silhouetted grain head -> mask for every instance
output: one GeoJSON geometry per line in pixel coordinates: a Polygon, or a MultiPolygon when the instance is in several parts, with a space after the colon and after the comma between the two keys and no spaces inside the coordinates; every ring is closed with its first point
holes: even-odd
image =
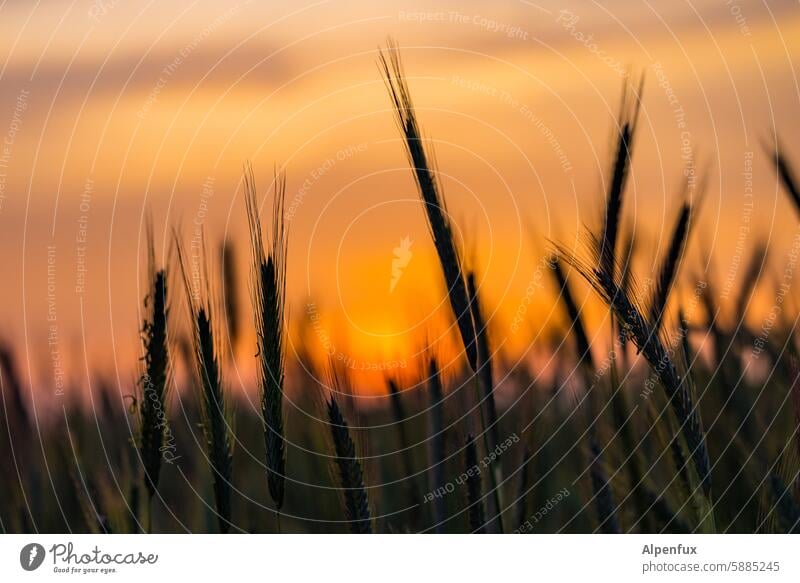
{"type": "Polygon", "coordinates": [[[196,349],[203,392],[203,405],[202,409],[208,454],[214,475],[214,487],[216,507],[219,515],[220,532],[228,532],[231,515],[233,448],[229,419],[230,415],[224,391],[211,320],[204,308],[200,308],[197,315],[197,334],[199,338],[196,349]]]}
{"type": "Polygon", "coordinates": [[[175,239],[193,332],[192,336],[194,368],[201,385],[200,400],[207,454],[211,466],[216,509],[220,532],[227,533],[230,527],[232,489],[233,445],[229,411],[219,361],[219,351],[213,323],[211,290],[206,271],[201,264],[190,265],[176,233],[175,239]],[[192,276],[196,278],[193,286],[192,276]]]}
{"type": "Polygon", "coordinates": [[[398,47],[394,41],[389,40],[387,50],[381,53],[379,63],[396,115],[396,120],[403,136],[408,158],[414,172],[420,196],[424,205],[428,223],[447,287],[448,298],[458,326],[468,363],[473,371],[477,371],[477,353],[475,329],[472,319],[461,254],[453,236],[453,230],[435,170],[428,157],[404,74],[398,47]]]}
{"type": "MultiPolygon", "coordinates": [[[[622,271],[620,275],[620,287],[626,294],[630,293],[631,282],[633,275],[633,262],[637,248],[637,244],[635,227],[631,226],[627,231],[626,235],[623,240],[622,248],[620,254],[620,262],[622,267],[622,271]]],[[[626,354],[627,338],[626,334],[619,334],[618,337],[624,360],[626,354]]]]}
{"type": "Polygon", "coordinates": [[[617,128],[617,137],[614,157],[611,168],[611,179],[608,185],[605,210],[603,223],[599,239],[601,243],[599,261],[600,268],[613,275],[609,270],[614,269],[616,262],[616,245],[623,203],[623,197],[630,166],[634,139],[637,126],[644,80],[642,75],[638,87],[632,87],[627,76],[624,82],[617,128]]]}
{"type": "MultiPolygon", "coordinates": [[[[776,140],[774,149],[771,153],[771,157],[786,192],[799,214],[800,212],[800,183],[797,182],[795,173],[790,163],[781,150],[780,142],[776,140]]],[[[765,145],[765,151],[770,152],[770,148],[765,145]]]]}
{"type": "Polygon", "coordinates": [[[248,164],[245,170],[245,194],[250,235],[252,261],[251,292],[257,335],[259,367],[259,384],[268,476],[268,489],[277,509],[282,507],[284,497],[286,460],[283,409],[283,398],[285,371],[285,358],[284,349],[286,329],[285,314],[285,286],[287,247],[287,235],[284,218],[285,182],[282,177],[276,175],[275,182],[272,225],[269,235],[269,250],[264,247],[254,175],[248,164]]]}
{"type": "Polygon", "coordinates": [[[709,277],[706,287],[702,291],[699,298],[705,320],[703,324],[712,334],[716,339],[716,335],[720,333],[718,320],[719,318],[719,307],[716,299],[718,296],[714,282],[709,277]]]}
{"type": "Polygon", "coordinates": [[[364,483],[362,467],[357,455],[355,445],[350,435],[348,426],[334,396],[332,394],[327,402],[328,421],[335,452],[335,459],[345,504],[345,511],[351,532],[355,534],[368,534],[372,533],[372,528],[368,497],[364,483]]]}
{"type": "Polygon", "coordinates": [[[143,357],[144,369],[140,379],[141,395],[139,402],[139,428],[140,432],[139,449],[144,469],[145,485],[151,499],[158,488],[165,432],[168,424],[167,411],[168,407],[167,398],[171,371],[168,342],[168,299],[167,270],[157,268],[155,257],[152,223],[148,221],[148,295],[145,299],[146,316],[142,327],[143,357]]]}
{"type": "Polygon", "coordinates": [[[759,240],[754,247],[750,255],[739,289],[739,293],[736,300],[735,307],[735,313],[737,318],[743,318],[746,313],[754,291],[762,274],[766,267],[768,252],[768,245],[764,242],[759,240]]]}
{"type": "Polygon", "coordinates": [[[470,433],[467,438],[465,448],[465,468],[464,472],[467,476],[466,481],[469,524],[470,532],[476,534],[484,534],[486,530],[485,514],[483,504],[483,500],[480,468],[478,464],[478,458],[477,447],[473,437],[470,433]]]}
{"type": "MultiPolygon", "coordinates": [[[[622,330],[637,347],[646,360],[662,386],[679,422],[681,430],[685,436],[701,482],[705,496],[710,498],[710,467],[704,434],[700,421],[699,412],[694,403],[689,375],[682,377],[679,373],[661,335],[651,328],[636,300],[636,285],[633,281],[630,293],[624,293],[606,269],[593,268],[592,257],[598,257],[600,250],[599,242],[595,239],[590,238],[590,259],[585,261],[561,249],[562,256],[584,277],[616,315],[619,320],[622,330]]],[[[609,272],[613,273],[617,270],[613,269],[609,272]]]]}
{"type": "Polygon", "coordinates": [[[227,332],[231,347],[234,354],[240,334],[240,314],[238,288],[239,277],[237,272],[235,244],[229,237],[222,241],[220,252],[222,269],[222,284],[227,332]]]}
{"type": "Polygon", "coordinates": [[[676,369],[667,355],[663,344],[659,336],[653,333],[636,298],[638,288],[634,279],[632,278],[629,292],[624,294],[613,275],[616,271],[615,267],[609,270],[593,267],[595,260],[600,254],[601,242],[590,234],[588,243],[589,247],[589,258],[585,260],[563,248],[559,249],[561,257],[577,271],[593,288],[619,319],[623,332],[632,340],[651,366],[655,368],[663,361],[666,365],[659,367],[659,376],[668,391],[676,391],[679,383],[679,378],[676,369]]]}
{"type": "Polygon", "coordinates": [[[682,306],[679,310],[678,320],[679,324],[678,332],[681,345],[681,352],[687,373],[690,374],[694,359],[689,338],[691,331],[690,325],[686,318],[682,306]]]}
{"type": "Polygon", "coordinates": [[[633,275],[633,262],[637,249],[637,243],[635,227],[631,226],[626,232],[621,247],[620,257],[619,261],[622,267],[622,271],[620,275],[620,286],[624,291],[628,292],[631,279],[633,275]]]}
{"type": "Polygon", "coordinates": [[[688,238],[690,227],[690,220],[692,213],[692,207],[688,200],[681,205],[672,233],[669,245],[657,268],[655,285],[653,286],[649,305],[649,319],[651,327],[656,333],[660,331],[669,295],[675,281],[688,238]]]}

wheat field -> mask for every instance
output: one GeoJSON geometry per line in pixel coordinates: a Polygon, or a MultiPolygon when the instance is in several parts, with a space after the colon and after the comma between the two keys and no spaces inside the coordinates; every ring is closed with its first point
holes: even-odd
{"type": "MultiPolygon", "coordinates": [[[[139,358],[132,382],[95,378],[89,405],[76,399],[46,422],[34,413],[35,390],[21,372],[20,352],[8,336],[0,348],[0,476],[0,530],[9,533],[274,533],[795,533],[800,531],[800,373],[795,272],[800,256],[800,234],[795,234],[789,248],[765,242],[747,250],[733,285],[733,314],[720,310],[724,273],[698,270],[696,256],[689,256],[704,209],[708,175],[684,181],[669,204],[673,210],[657,253],[639,244],[640,228],[624,218],[633,203],[629,174],[642,124],[641,109],[657,80],[629,70],[615,99],[619,104],[603,189],[596,197],[601,213],[585,214],[578,241],[552,238],[529,228],[551,309],[565,324],[552,340],[532,333],[526,342],[540,344],[548,362],[512,362],[499,347],[502,331],[492,317],[496,310],[480,285],[483,278],[469,229],[450,214],[432,137],[424,129],[425,115],[413,106],[414,83],[404,70],[402,49],[390,39],[376,59],[409,173],[428,237],[413,244],[427,247],[436,259],[431,275],[441,286],[452,352],[421,336],[409,340],[420,348],[400,371],[385,367],[378,391],[365,401],[356,368],[313,345],[314,315],[292,306],[286,288],[294,242],[288,218],[293,180],[291,166],[258,167],[242,159],[243,216],[248,228],[218,245],[205,234],[198,248],[178,221],[161,224],[151,213],[140,270],[147,293],[140,303],[139,358]],[[246,393],[235,391],[237,363],[256,371],[246,393]],[[768,297],[767,318],[747,317],[754,296],[768,297]],[[586,318],[587,293],[602,315],[599,326],[586,318]],[[641,263],[654,266],[655,278],[636,273],[641,263]],[[239,257],[250,269],[235,269],[239,257]]],[[[755,156],[770,166],[782,194],[778,205],[800,225],[800,183],[780,140],[791,138],[780,128],[767,134],[755,156]]],[[[394,276],[401,276],[409,243],[397,249],[394,276]]],[[[524,316],[518,324],[525,335],[530,327],[524,316]]]]}

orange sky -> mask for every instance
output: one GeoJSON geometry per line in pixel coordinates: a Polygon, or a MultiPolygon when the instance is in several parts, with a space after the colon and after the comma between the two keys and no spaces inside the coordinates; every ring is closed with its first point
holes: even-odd
{"type": "MultiPolygon", "coordinates": [[[[376,62],[376,49],[392,34],[400,44],[420,120],[434,147],[447,201],[468,252],[479,266],[496,342],[518,356],[529,347],[533,333],[562,321],[548,288],[536,287],[537,260],[551,238],[570,244],[583,226],[599,217],[615,114],[625,68],[646,72],[645,96],[625,219],[636,222],[642,245],[640,278],[646,278],[674,213],[687,143],[698,167],[711,168],[711,185],[684,275],[700,273],[700,248],[714,252],[717,275],[736,274],[736,240],[743,235],[747,251],[758,238],[771,238],[774,267],[781,267],[798,223],[761,151],[776,126],[791,156],[800,161],[796,60],[800,41],[800,15],[793,1],[770,2],[768,7],[739,1],[678,3],[502,2],[497,3],[345,2],[138,3],[97,0],[90,2],[6,2],[0,9],[0,135],[0,218],[6,299],[2,313],[3,337],[15,343],[36,381],[53,385],[55,351],[71,377],[83,384],[88,369],[130,380],[137,339],[137,303],[144,294],[141,267],[144,208],[153,209],[162,251],[172,224],[191,225],[200,218],[213,246],[227,234],[245,251],[245,221],[240,182],[242,163],[251,159],[264,192],[276,164],[286,168],[290,222],[289,295],[293,322],[303,318],[311,300],[323,323],[306,332],[318,340],[326,334],[345,357],[366,364],[406,358],[426,339],[453,338],[433,248],[376,62]],[[391,292],[393,250],[408,236],[412,255],[391,292]],[[522,330],[511,325],[522,304],[528,305],[522,330]],[[747,196],[745,170],[752,158],[752,198],[747,196]]],[[[247,344],[240,350],[245,364],[252,352],[247,344]]]]}

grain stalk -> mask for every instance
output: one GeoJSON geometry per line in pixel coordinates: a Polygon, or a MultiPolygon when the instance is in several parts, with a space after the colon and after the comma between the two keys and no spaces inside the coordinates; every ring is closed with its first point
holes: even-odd
{"type": "Polygon", "coordinates": [[[356,452],[355,445],[351,437],[348,426],[334,396],[331,395],[327,403],[327,409],[330,431],[334,446],[336,465],[338,469],[341,490],[343,494],[345,503],[345,512],[351,532],[355,534],[372,534],[372,527],[368,497],[364,483],[362,467],[356,452]]]}
{"type": "Polygon", "coordinates": [[[286,456],[283,403],[285,371],[285,286],[287,247],[288,241],[284,218],[285,182],[282,177],[276,177],[274,190],[275,196],[272,212],[272,227],[269,236],[269,251],[264,248],[254,176],[251,165],[247,165],[245,171],[245,193],[250,234],[252,262],[251,273],[251,294],[257,334],[258,356],[258,378],[266,457],[268,489],[278,514],[284,502],[286,456]]]}
{"type": "MultiPolygon", "coordinates": [[[[200,400],[207,457],[212,471],[215,504],[220,533],[228,533],[231,523],[232,480],[233,460],[233,441],[230,417],[219,360],[219,349],[214,329],[210,287],[207,276],[208,271],[202,264],[202,259],[190,266],[176,232],[175,238],[179,261],[187,299],[187,304],[192,325],[192,343],[195,372],[200,381],[200,400]]],[[[202,256],[207,257],[203,244],[202,256]]]]}
{"type": "Polygon", "coordinates": [[[672,288],[678,272],[679,266],[688,238],[692,208],[688,201],[682,204],[673,231],[669,246],[658,267],[656,283],[653,288],[649,305],[650,325],[654,333],[658,334],[661,328],[669,294],[672,288]]]}
{"type": "Polygon", "coordinates": [[[235,355],[240,335],[240,313],[238,289],[238,283],[239,279],[236,262],[236,248],[234,243],[231,239],[227,238],[222,242],[220,251],[225,314],[227,329],[227,334],[230,344],[231,351],[235,355]]]}
{"type": "Polygon", "coordinates": [[[624,83],[617,126],[617,139],[614,159],[611,170],[611,179],[608,186],[604,218],[600,236],[601,246],[599,256],[600,266],[610,274],[616,266],[616,246],[622,209],[624,191],[628,178],[642,95],[644,80],[642,75],[637,89],[632,88],[627,76],[624,83]]]}
{"type": "MultiPolygon", "coordinates": [[[[634,296],[635,290],[629,294],[623,293],[611,275],[602,268],[594,267],[562,249],[562,254],[592,286],[609,307],[613,310],[620,322],[621,330],[636,346],[650,366],[664,390],[678,420],[680,429],[686,440],[699,482],[699,491],[694,494],[703,498],[702,504],[707,510],[711,511],[711,484],[710,465],[706,443],[699,412],[694,402],[689,375],[680,375],[660,336],[652,330],[642,311],[630,298],[634,296]]],[[[599,243],[593,238],[590,242],[590,250],[595,258],[599,256],[599,243]]]]}
{"type": "Polygon", "coordinates": [[[153,499],[158,487],[165,436],[168,424],[167,413],[167,401],[171,370],[167,335],[168,315],[167,274],[166,269],[157,269],[156,265],[152,224],[148,221],[148,280],[149,294],[145,301],[147,315],[143,322],[142,333],[144,370],[139,381],[141,388],[140,405],[138,409],[139,417],[139,452],[143,463],[145,487],[148,493],[147,524],[148,530],[152,530],[152,509],[153,499]]]}
{"type": "MultiPolygon", "coordinates": [[[[789,161],[781,151],[781,147],[780,143],[776,138],[775,147],[771,154],[771,159],[775,166],[781,181],[787,194],[798,212],[800,214],[800,186],[796,179],[794,171],[789,161]]],[[[765,148],[769,153],[769,148],[765,148]]]]}
{"type": "Polygon", "coordinates": [[[453,230],[435,169],[429,160],[401,63],[399,49],[394,41],[389,40],[387,51],[380,54],[380,67],[395,110],[397,124],[403,136],[407,155],[415,176],[420,196],[424,205],[430,231],[446,283],[449,302],[458,326],[468,363],[474,373],[478,368],[478,358],[475,329],[472,319],[461,254],[453,238],[453,230]]]}

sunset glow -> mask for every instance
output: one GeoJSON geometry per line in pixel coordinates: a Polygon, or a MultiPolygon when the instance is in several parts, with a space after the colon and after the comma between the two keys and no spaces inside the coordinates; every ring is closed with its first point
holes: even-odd
{"type": "MultiPolygon", "coordinates": [[[[640,247],[656,254],[664,245],[685,168],[709,179],[697,239],[688,250],[687,271],[701,269],[704,253],[764,238],[785,247],[796,222],[777,190],[776,177],[760,154],[774,127],[796,128],[797,81],[792,68],[800,34],[800,18],[787,1],[747,12],[707,2],[690,11],[643,5],[619,15],[595,5],[569,11],[551,3],[467,10],[457,2],[432,11],[403,4],[326,3],[292,12],[280,3],[269,9],[246,1],[226,8],[209,3],[189,9],[169,1],[150,8],[100,0],[57,11],[15,3],[5,7],[0,44],[5,54],[0,106],[5,113],[1,220],[7,271],[22,275],[7,282],[6,334],[27,338],[27,356],[40,383],[54,380],[46,355],[34,348],[52,338],[72,384],[85,385],[85,362],[107,375],[124,375],[138,353],[136,301],[141,300],[144,215],[151,210],[157,226],[159,256],[167,257],[173,222],[187,234],[200,221],[211,248],[226,236],[237,244],[239,273],[248,272],[240,176],[244,161],[253,161],[261,194],[266,195],[276,166],[286,172],[290,236],[289,303],[295,331],[312,301],[346,359],[365,363],[409,359],[427,339],[435,344],[452,325],[427,228],[376,63],[378,46],[391,34],[401,43],[419,117],[432,146],[464,254],[480,273],[481,291],[492,311],[491,332],[510,359],[531,357],[531,335],[564,325],[554,306],[551,282],[534,282],[549,240],[575,241],[601,217],[598,197],[608,176],[612,130],[625,71],[646,74],[641,130],[637,139],[627,223],[636,222],[640,247]],[[405,237],[414,242],[401,279],[389,290],[394,249],[405,237]],[[525,334],[510,331],[524,304],[525,334]],[[53,297],[25,290],[45,290],[49,281],[53,297]]],[[[239,366],[249,370],[253,333],[246,329],[239,366]]],[[[782,135],[789,153],[800,150],[793,130],[782,135]]],[[[732,261],[715,261],[717,273],[737,275],[732,261]]],[[[598,305],[590,321],[605,318],[598,305]]],[[[238,290],[246,310],[246,289],[238,290]]],[[[380,375],[365,382],[380,385],[380,375]]]]}

